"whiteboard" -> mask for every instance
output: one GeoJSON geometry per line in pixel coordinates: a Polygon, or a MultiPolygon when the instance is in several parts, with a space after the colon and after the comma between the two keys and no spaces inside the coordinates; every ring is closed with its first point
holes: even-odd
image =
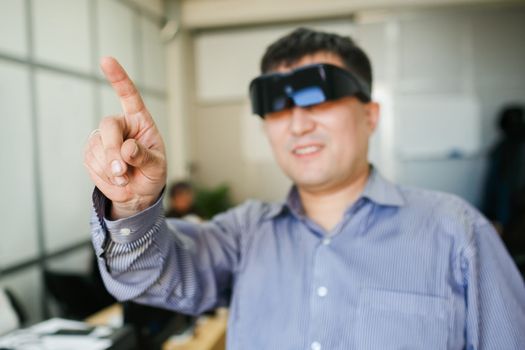
{"type": "Polygon", "coordinates": [[[425,95],[416,94],[412,95],[398,95],[394,100],[395,136],[396,152],[399,157],[406,160],[415,159],[429,159],[459,157],[471,156],[479,153],[481,149],[481,131],[480,104],[476,97],[471,95],[425,95]]]}

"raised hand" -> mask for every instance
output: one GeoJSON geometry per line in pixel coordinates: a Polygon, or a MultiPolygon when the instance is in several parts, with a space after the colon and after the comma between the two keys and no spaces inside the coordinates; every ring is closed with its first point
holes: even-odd
{"type": "Polygon", "coordinates": [[[84,164],[91,178],[96,185],[112,203],[111,214],[112,219],[116,219],[130,216],[148,207],[156,201],[166,182],[166,162],[165,147],[161,136],[137,89],[123,68],[114,58],[106,57],[101,59],[100,65],[104,73],[120,100],[124,115],[107,117],[100,122],[99,128],[92,132],[86,144],[84,156],[84,164]]]}

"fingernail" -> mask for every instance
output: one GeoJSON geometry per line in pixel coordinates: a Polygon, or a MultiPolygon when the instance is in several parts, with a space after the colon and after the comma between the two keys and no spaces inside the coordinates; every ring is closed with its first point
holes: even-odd
{"type": "Polygon", "coordinates": [[[115,185],[121,186],[125,186],[127,183],[127,179],[124,177],[118,176],[114,178],[115,183],[117,184],[115,185]]]}
{"type": "Polygon", "coordinates": [[[122,167],[120,161],[116,160],[114,160],[113,162],[112,160],[111,166],[113,174],[117,175],[121,173],[122,171],[122,167]]]}

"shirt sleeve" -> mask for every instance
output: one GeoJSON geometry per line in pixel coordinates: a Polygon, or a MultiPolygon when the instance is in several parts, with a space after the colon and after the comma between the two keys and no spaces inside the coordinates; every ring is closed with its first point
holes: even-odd
{"type": "Polygon", "coordinates": [[[182,313],[195,315],[229,302],[233,274],[238,264],[241,226],[238,215],[233,211],[217,216],[213,221],[203,224],[197,224],[175,219],[164,219],[161,198],[149,208],[131,217],[114,221],[104,218],[107,199],[97,188],[93,194],[94,208],[91,221],[93,245],[97,254],[101,274],[108,291],[119,300],[131,300],[172,309],[182,313]]]}
{"type": "Polygon", "coordinates": [[[499,236],[490,224],[484,221],[475,226],[471,239],[466,248],[462,253],[462,265],[467,308],[466,327],[467,349],[471,350],[502,349],[523,349],[525,345],[525,286],[523,280],[516,267],[506,250],[499,236]]]}

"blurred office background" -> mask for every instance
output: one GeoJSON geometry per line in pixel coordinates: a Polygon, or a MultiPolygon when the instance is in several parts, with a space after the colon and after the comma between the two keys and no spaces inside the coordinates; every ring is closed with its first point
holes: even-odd
{"type": "Polygon", "coordinates": [[[251,116],[246,86],[258,72],[259,60],[267,45],[278,37],[300,25],[351,35],[370,54],[375,74],[375,97],[383,104],[381,125],[372,142],[371,159],[388,178],[397,182],[455,193],[478,207],[481,201],[489,148],[498,140],[496,121],[499,111],[508,103],[525,103],[525,5],[521,1],[477,0],[308,0],[0,0],[0,227],[0,286],[8,286],[19,296],[34,321],[46,316],[47,301],[40,275],[44,268],[86,271],[92,254],[88,236],[92,186],[82,164],[84,142],[103,116],[121,112],[117,98],[101,77],[97,62],[102,55],[114,55],[134,79],[165,138],[169,151],[169,179],[189,178],[206,187],[228,184],[235,204],[251,197],[274,201],[283,198],[290,184],[274,163],[257,117],[251,116]]]}

